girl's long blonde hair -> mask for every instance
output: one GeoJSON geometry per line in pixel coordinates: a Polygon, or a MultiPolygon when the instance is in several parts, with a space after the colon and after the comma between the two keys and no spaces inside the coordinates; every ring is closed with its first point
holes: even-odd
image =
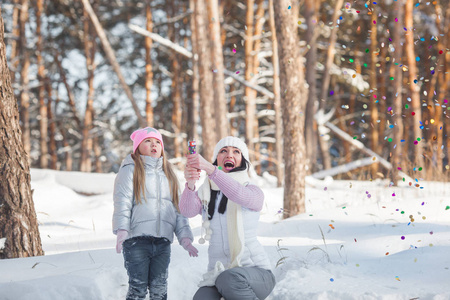
{"type": "MultiPolygon", "coordinates": [[[[135,163],[133,178],[133,191],[135,199],[137,204],[142,204],[141,196],[143,196],[145,201],[147,201],[145,194],[145,174],[144,165],[140,155],[139,149],[136,149],[136,152],[131,155],[135,163]]],[[[179,189],[179,184],[171,163],[166,159],[165,151],[162,151],[163,163],[163,170],[169,182],[171,198],[177,210],[179,211],[179,197],[178,193],[179,189]]]]}

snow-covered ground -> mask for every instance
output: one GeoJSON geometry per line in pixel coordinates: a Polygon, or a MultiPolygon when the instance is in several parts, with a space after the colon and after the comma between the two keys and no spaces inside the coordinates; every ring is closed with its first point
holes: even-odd
{"type": "MultiPolygon", "coordinates": [[[[441,300],[450,298],[450,184],[437,182],[401,182],[400,187],[391,187],[388,181],[321,181],[308,178],[306,192],[306,213],[281,221],[283,189],[274,187],[273,179],[266,176],[254,179],[264,190],[266,203],[260,219],[259,238],[270,258],[278,283],[269,299],[430,299],[441,300]]],[[[32,184],[34,199],[45,256],[19,259],[0,260],[0,300],[104,299],[125,299],[128,284],[122,256],[115,252],[115,237],[111,231],[113,174],[91,174],[32,169],[32,184]]],[[[173,244],[169,276],[169,300],[191,300],[207,264],[207,245],[197,244],[200,233],[200,217],[191,219],[196,246],[199,250],[199,258],[190,258],[176,240],[173,244]]]]}

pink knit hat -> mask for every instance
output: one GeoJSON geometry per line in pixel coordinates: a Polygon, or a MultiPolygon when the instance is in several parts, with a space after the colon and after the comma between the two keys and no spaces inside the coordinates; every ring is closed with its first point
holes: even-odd
{"type": "Polygon", "coordinates": [[[139,129],[137,130],[132,133],[130,137],[133,142],[133,152],[134,154],[142,141],[148,138],[153,138],[157,139],[161,142],[162,150],[163,152],[164,150],[164,146],[162,136],[159,131],[155,129],[150,127],[145,127],[147,128],[139,129]]]}

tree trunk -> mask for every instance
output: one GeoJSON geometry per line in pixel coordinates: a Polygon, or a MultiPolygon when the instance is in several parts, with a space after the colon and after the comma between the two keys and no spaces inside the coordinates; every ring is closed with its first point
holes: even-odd
{"type": "MultiPolygon", "coordinates": [[[[180,63],[181,57],[176,53],[171,53],[170,57],[171,61],[171,72],[173,75],[171,79],[172,80],[171,91],[171,98],[173,103],[172,112],[172,128],[174,132],[174,157],[178,158],[182,157],[183,146],[182,144],[181,129],[182,123],[181,92],[180,88],[181,84],[181,70],[180,63]]],[[[173,23],[168,24],[168,37],[173,43],[178,44],[178,37],[173,23]]],[[[173,1],[168,1],[167,4],[168,5],[167,10],[170,18],[176,17],[176,7],[177,7],[173,1]]]]}
{"type": "Polygon", "coordinates": [[[58,162],[56,142],[55,138],[56,134],[56,124],[54,119],[52,106],[53,102],[52,95],[52,87],[51,83],[50,78],[47,77],[45,81],[45,85],[48,97],[47,104],[47,109],[48,125],[49,139],[48,143],[49,147],[50,167],[51,169],[56,170],[58,169],[58,162]]]}
{"type": "MultiPolygon", "coordinates": [[[[194,140],[198,141],[197,127],[199,123],[199,105],[200,101],[199,94],[199,74],[198,51],[198,45],[196,19],[195,13],[194,16],[190,19],[191,33],[191,37],[192,51],[194,55],[192,57],[192,68],[193,72],[192,81],[192,102],[190,108],[190,121],[188,125],[188,130],[189,140],[194,140]]],[[[189,7],[191,11],[195,11],[195,0],[190,0],[189,7]]]]}
{"type": "Polygon", "coordinates": [[[272,53],[273,74],[274,72],[273,79],[274,107],[275,113],[275,137],[276,141],[275,145],[276,157],[277,162],[276,165],[277,187],[281,187],[284,179],[283,176],[283,130],[281,104],[280,88],[279,67],[278,46],[274,16],[274,5],[273,0],[269,0],[269,13],[270,29],[272,33],[271,39],[272,43],[272,53]]]}
{"type": "Polygon", "coordinates": [[[394,9],[397,20],[394,26],[393,35],[393,45],[395,49],[393,60],[392,68],[394,68],[393,76],[394,78],[394,89],[393,117],[394,126],[393,137],[393,147],[391,148],[392,154],[392,160],[391,181],[396,187],[399,177],[399,172],[403,167],[402,163],[403,147],[401,140],[404,134],[404,130],[402,112],[403,108],[402,101],[403,97],[402,92],[403,73],[402,68],[400,68],[403,52],[402,44],[403,42],[402,38],[403,30],[403,5],[400,1],[396,1],[394,9]],[[399,64],[397,66],[393,63],[399,64]]]}
{"type": "MultiPolygon", "coordinates": [[[[444,123],[442,119],[442,108],[441,106],[444,102],[447,90],[449,86],[449,82],[445,80],[445,76],[442,70],[438,70],[436,74],[439,88],[438,91],[437,104],[435,105],[434,126],[432,139],[433,149],[435,151],[436,161],[436,168],[441,175],[444,170],[443,165],[444,157],[441,145],[443,145],[443,131],[444,123]]],[[[449,38],[448,34],[450,31],[450,5],[448,5],[445,15],[445,18],[436,17],[436,24],[438,28],[445,37],[439,39],[437,49],[442,50],[446,48],[446,44],[448,48],[449,38]],[[441,20],[444,19],[444,26],[441,25],[441,20]]],[[[445,56],[439,54],[441,63],[444,67],[443,70],[448,70],[449,65],[445,60],[445,56]]],[[[437,16],[442,16],[442,9],[439,0],[435,6],[437,16]]]]}
{"type": "MultiPolygon", "coordinates": [[[[375,9],[377,5],[372,3],[370,4],[371,14],[371,32],[370,36],[371,38],[370,51],[371,55],[370,74],[370,88],[373,92],[369,100],[369,104],[371,124],[371,146],[372,150],[376,153],[380,153],[380,145],[378,128],[379,124],[377,121],[379,119],[378,114],[378,110],[379,106],[376,101],[380,95],[377,91],[377,75],[376,71],[377,57],[377,52],[376,52],[378,43],[377,40],[377,15],[375,9]]],[[[378,162],[371,165],[371,175],[374,179],[379,168],[378,162]]]]}
{"type": "Polygon", "coordinates": [[[28,47],[27,45],[26,30],[25,30],[28,19],[29,0],[21,0],[20,19],[20,46],[22,62],[21,75],[20,109],[22,128],[22,139],[24,148],[26,153],[30,156],[31,146],[31,138],[29,114],[30,101],[29,100],[29,69],[30,63],[28,47]]]}
{"type": "MultiPolygon", "coordinates": [[[[212,65],[213,73],[213,80],[214,100],[215,110],[219,112],[223,112],[227,111],[226,105],[224,72],[223,55],[221,37],[220,22],[219,15],[218,0],[207,0],[207,7],[209,23],[209,27],[211,30],[212,65]]],[[[227,118],[225,113],[218,113],[215,117],[218,138],[222,138],[229,135],[229,127],[227,118]]]]}
{"type": "Polygon", "coordinates": [[[305,139],[307,156],[306,163],[308,167],[307,173],[312,174],[315,170],[316,163],[317,143],[317,135],[314,129],[314,118],[316,111],[317,94],[316,91],[316,75],[317,53],[317,48],[315,35],[314,35],[317,22],[316,7],[316,1],[312,0],[305,0],[305,12],[304,12],[307,28],[305,38],[306,42],[309,47],[306,56],[306,70],[308,70],[305,75],[305,79],[309,86],[308,91],[308,98],[305,113],[305,139]]]}
{"type": "MultiPolygon", "coordinates": [[[[68,141],[66,130],[63,123],[61,119],[55,118],[57,120],[56,123],[60,133],[62,137],[62,148],[64,149],[65,155],[65,170],[61,165],[60,169],[63,170],[68,171],[72,171],[72,161],[73,163],[72,156],[72,150],[70,145],[68,141]]],[[[55,112],[57,111],[57,107],[59,102],[59,97],[56,97],[55,106],[55,112]]]]}
{"type": "MultiPolygon", "coordinates": [[[[450,164],[449,160],[450,156],[450,143],[448,137],[445,141],[447,145],[446,149],[447,149],[446,157],[447,157],[447,165],[445,166],[448,175],[450,164]]],[[[444,60],[445,58],[444,66],[444,70],[448,70],[449,67],[450,69],[450,51],[444,51],[444,60]]],[[[449,132],[448,128],[450,128],[450,118],[448,118],[448,114],[447,114],[445,120],[444,118],[445,121],[443,129],[443,134],[447,134],[444,136],[449,136],[449,132]]],[[[446,49],[450,49],[450,30],[449,26],[446,26],[446,49]]],[[[448,84],[450,81],[450,72],[446,72],[445,75],[445,80],[448,84]]],[[[450,7],[447,7],[446,14],[446,20],[448,21],[450,17],[450,7]]],[[[447,113],[449,104],[448,102],[444,104],[447,106],[447,113]]],[[[444,154],[442,159],[446,158],[445,157],[445,155],[444,154]]]]}
{"type": "Polygon", "coordinates": [[[98,173],[103,173],[101,158],[101,147],[99,144],[99,140],[98,136],[95,136],[93,139],[93,144],[94,160],[95,172],[98,173]]]}
{"type": "MultiPolygon", "coordinates": [[[[151,55],[151,51],[153,40],[149,37],[145,36],[145,50],[146,54],[145,57],[146,61],[145,74],[146,103],[145,109],[146,113],[146,122],[147,126],[154,127],[154,119],[152,103],[151,96],[151,91],[153,84],[153,75],[151,55]]],[[[152,0],[146,0],[146,30],[153,33],[153,24],[152,17],[151,4],[150,6],[152,0]]]]}
{"type": "MultiPolygon", "coordinates": [[[[253,75],[253,58],[252,54],[253,48],[253,30],[254,8],[254,0],[247,0],[246,22],[245,39],[245,80],[251,83],[253,75]]],[[[252,90],[246,86],[244,100],[246,104],[246,116],[245,120],[246,136],[246,140],[249,151],[249,157],[252,162],[254,158],[254,144],[253,139],[255,134],[254,131],[254,125],[256,112],[255,95],[252,90]]]]}
{"type": "MultiPolygon", "coordinates": [[[[202,131],[202,154],[207,159],[212,159],[214,147],[217,142],[215,123],[213,114],[214,96],[213,91],[211,88],[213,85],[213,81],[211,69],[211,52],[209,48],[209,32],[206,20],[206,9],[204,0],[196,1],[195,8],[196,29],[197,43],[198,47],[199,69],[200,80],[199,84],[200,96],[200,108],[202,131]]],[[[224,112],[215,111],[219,114],[224,112]]]]}
{"type": "Polygon", "coordinates": [[[42,42],[43,40],[41,32],[41,16],[44,10],[44,0],[37,0],[36,5],[36,35],[37,39],[36,46],[37,63],[38,71],[37,69],[39,85],[38,89],[39,109],[39,113],[40,117],[39,121],[40,129],[40,168],[48,168],[48,120],[47,105],[45,102],[45,70],[44,63],[42,55],[42,42]]]}
{"type": "MultiPolygon", "coordinates": [[[[253,36],[258,38],[254,40],[252,55],[253,59],[251,75],[258,77],[258,70],[260,63],[258,56],[261,48],[261,39],[258,37],[262,34],[262,30],[265,22],[264,13],[265,13],[263,0],[257,0],[257,9],[255,17],[256,22],[253,36]]],[[[254,162],[256,163],[255,170],[257,174],[261,175],[260,151],[261,145],[260,141],[259,142],[254,143],[254,162]]],[[[253,140],[258,141],[260,136],[259,133],[259,119],[254,117],[253,126],[254,126],[253,133],[253,140]]],[[[256,100],[257,95],[257,91],[252,88],[249,92],[249,98],[254,100],[255,109],[254,107],[255,114],[257,113],[256,100]]]]}
{"type": "Polygon", "coordinates": [[[304,70],[299,52],[299,44],[297,30],[297,23],[293,13],[286,9],[289,5],[289,0],[280,0],[278,5],[274,6],[277,41],[280,46],[280,79],[282,94],[282,98],[284,138],[285,179],[284,198],[284,217],[290,217],[305,212],[305,166],[306,152],[304,140],[304,114],[302,114],[306,105],[307,93],[304,78],[304,70]]]}
{"type": "Polygon", "coordinates": [[[95,41],[92,30],[91,22],[85,9],[84,14],[84,41],[87,71],[88,91],[84,121],[82,132],[81,152],[80,171],[85,172],[91,172],[92,168],[92,159],[91,159],[93,148],[93,143],[91,134],[91,130],[93,126],[93,103],[95,94],[94,85],[94,76],[95,64],[94,60],[95,56],[95,41]]]}
{"type": "Polygon", "coordinates": [[[18,43],[20,36],[20,19],[19,21],[20,13],[20,0],[13,0],[14,5],[12,17],[12,32],[13,38],[10,39],[11,52],[10,56],[11,68],[11,80],[14,85],[15,79],[15,74],[18,68],[19,64],[19,48],[20,42],[18,43]]]}
{"type": "MultiPolygon", "coordinates": [[[[230,96],[229,109],[229,113],[233,112],[237,101],[235,93],[234,93],[236,89],[236,83],[231,83],[233,84],[230,84],[229,94],[232,96],[230,96]]],[[[229,122],[230,124],[230,134],[233,136],[237,136],[238,134],[239,121],[237,116],[237,118],[230,118],[229,122]]],[[[231,69],[235,69],[235,61],[231,61],[231,69]]]]}
{"type": "Polygon", "coordinates": [[[27,153],[26,153],[21,140],[21,130],[19,124],[19,115],[17,103],[12,90],[10,74],[6,60],[6,47],[4,43],[4,26],[0,8],[0,80],[2,83],[0,86],[0,142],[2,146],[0,149],[0,177],[0,240],[5,242],[4,248],[0,248],[0,259],[25,257],[43,255],[36,214],[32,197],[32,192],[30,182],[31,178],[27,153]]]}
{"type": "Polygon", "coordinates": [[[409,145],[414,148],[412,162],[417,167],[422,167],[424,168],[422,156],[423,151],[422,148],[422,132],[419,125],[422,120],[422,115],[420,101],[420,88],[414,81],[417,76],[416,58],[414,48],[413,8],[414,4],[413,1],[406,1],[405,8],[405,27],[407,30],[405,37],[406,39],[405,48],[408,66],[409,80],[409,85],[411,94],[412,110],[414,114],[410,123],[413,128],[413,133],[414,145],[409,145]]]}

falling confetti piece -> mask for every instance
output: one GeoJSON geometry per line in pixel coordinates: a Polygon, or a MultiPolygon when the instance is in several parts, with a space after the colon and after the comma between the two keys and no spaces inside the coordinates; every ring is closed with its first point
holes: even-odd
{"type": "Polygon", "coordinates": [[[395,276],[395,278],[397,281],[401,281],[400,280],[398,276],[395,276]]]}
{"type": "Polygon", "coordinates": [[[361,265],[357,264],[356,263],[356,267],[359,267],[361,265]]]}
{"type": "Polygon", "coordinates": [[[236,53],[236,49],[231,50],[234,52],[232,53],[236,53]]]}
{"type": "Polygon", "coordinates": [[[327,191],[327,187],[325,187],[324,190],[327,191]]]}
{"type": "Polygon", "coordinates": [[[288,9],[291,9],[291,6],[289,6],[288,9]]]}
{"type": "Polygon", "coordinates": [[[430,235],[433,235],[433,231],[430,231],[430,235]]]}
{"type": "Polygon", "coordinates": [[[237,71],[236,74],[239,74],[240,72],[241,71],[237,71]]]}
{"type": "Polygon", "coordinates": [[[446,206],[445,210],[449,210],[450,208],[450,206],[446,206]]]}
{"type": "Polygon", "coordinates": [[[405,236],[402,236],[401,239],[404,240],[405,240],[405,236]]]}
{"type": "Polygon", "coordinates": [[[333,229],[335,229],[335,227],[331,224],[328,225],[333,229]]]}
{"type": "Polygon", "coordinates": [[[331,280],[329,281],[334,282],[334,279],[332,278],[329,279],[331,280]]]}
{"type": "Polygon", "coordinates": [[[333,95],[334,93],[334,91],[330,91],[330,95],[333,95]]]}
{"type": "Polygon", "coordinates": [[[389,255],[389,252],[386,252],[385,256],[386,254],[386,256],[389,255]]]}
{"type": "Polygon", "coordinates": [[[396,196],[394,192],[393,194],[391,195],[395,197],[396,196]]]}

